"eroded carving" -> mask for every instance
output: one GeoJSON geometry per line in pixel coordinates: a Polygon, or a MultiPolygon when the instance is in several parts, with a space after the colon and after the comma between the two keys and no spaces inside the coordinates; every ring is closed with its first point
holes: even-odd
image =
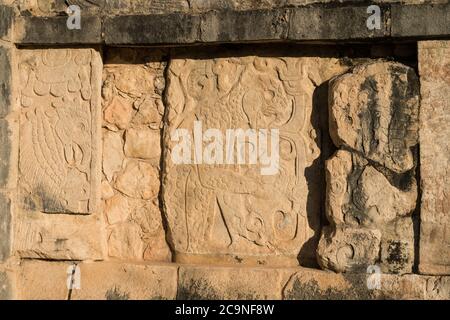
{"type": "Polygon", "coordinates": [[[411,68],[395,63],[379,61],[357,66],[353,72],[338,77],[332,80],[330,86],[330,132],[334,142],[341,148],[326,162],[327,193],[326,198],[326,214],[331,226],[324,228],[317,251],[319,264],[323,267],[340,272],[351,271],[362,271],[370,265],[379,264],[384,272],[403,273],[411,273],[414,260],[414,239],[413,214],[417,205],[418,190],[415,175],[417,159],[413,147],[418,143],[418,79],[411,68]]]}
{"type": "Polygon", "coordinates": [[[22,107],[20,121],[20,159],[19,163],[20,177],[19,181],[22,206],[26,209],[54,213],[91,213],[95,211],[99,197],[99,155],[101,151],[99,147],[100,113],[101,108],[100,103],[101,61],[98,52],[88,49],[37,49],[35,50],[21,50],[19,65],[21,79],[20,86],[20,102],[22,107]]]}
{"type": "Polygon", "coordinates": [[[337,59],[305,58],[267,58],[255,56],[238,58],[196,59],[175,59],[171,61],[168,74],[169,84],[167,93],[168,115],[164,139],[167,148],[164,152],[164,206],[177,259],[181,261],[192,261],[207,256],[214,256],[217,260],[266,262],[273,263],[280,258],[295,264],[299,251],[308,239],[314,242],[314,232],[318,227],[319,207],[310,202],[311,192],[310,187],[316,182],[313,176],[309,182],[305,177],[305,172],[318,158],[320,153],[316,129],[313,125],[312,115],[312,96],[316,85],[326,80],[320,70],[336,74],[344,68],[337,66],[337,59]],[[229,165],[223,164],[203,165],[175,165],[170,158],[174,144],[170,135],[174,129],[185,128],[192,134],[195,121],[201,121],[204,130],[217,129],[224,132],[228,129],[280,129],[280,166],[278,175],[264,176],[260,174],[259,165],[229,165]]]}

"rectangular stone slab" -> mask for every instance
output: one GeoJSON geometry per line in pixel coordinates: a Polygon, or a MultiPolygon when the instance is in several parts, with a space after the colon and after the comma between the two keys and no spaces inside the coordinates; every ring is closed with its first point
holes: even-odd
{"type": "Polygon", "coordinates": [[[20,132],[19,189],[21,206],[26,209],[51,213],[89,214],[95,211],[99,198],[101,142],[101,103],[100,99],[102,64],[99,52],[91,49],[37,49],[35,50],[20,50],[18,54],[19,80],[19,99],[21,107],[20,122],[20,132]]]}
{"type": "Polygon", "coordinates": [[[419,43],[419,70],[421,82],[421,90],[422,100],[420,114],[420,144],[421,180],[422,193],[421,210],[420,250],[419,271],[425,274],[450,274],[450,186],[448,179],[450,172],[450,130],[449,126],[450,120],[450,41],[425,41],[419,43]]]}
{"type": "Polygon", "coordinates": [[[275,58],[266,56],[251,51],[248,56],[211,59],[206,57],[186,58],[174,58],[169,67],[167,97],[168,118],[165,124],[163,189],[164,207],[175,252],[175,259],[179,262],[215,262],[284,265],[296,265],[300,254],[300,260],[314,259],[314,246],[319,225],[320,209],[319,190],[320,179],[316,164],[320,162],[320,142],[318,129],[313,116],[313,96],[315,87],[343,70],[337,59],[300,57],[275,58]],[[261,175],[261,164],[175,164],[172,158],[176,144],[170,139],[174,129],[184,128],[192,134],[195,125],[194,120],[201,121],[205,133],[207,129],[219,129],[224,136],[227,129],[278,129],[280,138],[280,169],[275,175],[261,175]]]}

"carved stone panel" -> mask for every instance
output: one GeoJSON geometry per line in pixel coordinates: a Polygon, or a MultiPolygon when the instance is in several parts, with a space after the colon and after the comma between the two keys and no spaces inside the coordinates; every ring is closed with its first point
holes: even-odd
{"type": "Polygon", "coordinates": [[[330,224],[324,230],[317,250],[319,263],[322,267],[339,272],[352,271],[364,272],[369,265],[379,264],[383,272],[402,273],[411,273],[415,258],[414,253],[415,242],[414,235],[413,217],[417,204],[418,189],[416,179],[417,158],[414,149],[418,142],[419,84],[417,76],[412,68],[398,63],[382,61],[375,61],[357,66],[351,72],[334,78],[330,83],[329,101],[330,133],[334,143],[340,148],[326,163],[326,214],[330,224]]]}
{"type": "Polygon", "coordinates": [[[421,147],[420,152],[422,197],[421,208],[420,253],[419,272],[429,274],[450,274],[450,184],[448,180],[450,172],[450,131],[449,127],[450,119],[450,41],[427,41],[419,43],[419,70],[421,78],[421,90],[422,100],[420,116],[420,139],[421,147]]]}
{"type": "Polygon", "coordinates": [[[20,173],[19,184],[21,204],[25,209],[52,213],[88,214],[95,211],[100,197],[100,171],[99,162],[101,153],[100,144],[101,107],[100,100],[101,73],[102,65],[99,53],[91,49],[37,49],[35,50],[20,50],[19,65],[20,78],[19,91],[21,108],[20,123],[20,154],[19,167],[20,173]]]}
{"type": "MultiPolygon", "coordinates": [[[[316,243],[315,233],[319,230],[320,205],[311,188],[320,185],[320,179],[312,173],[315,163],[319,162],[320,150],[319,133],[312,117],[312,97],[316,86],[342,71],[337,59],[295,57],[281,58],[270,58],[249,55],[241,58],[194,59],[176,58],[171,61],[168,72],[167,105],[168,113],[165,125],[163,184],[163,204],[177,261],[209,261],[243,262],[263,264],[298,264],[297,257],[300,251],[306,251],[307,241],[316,243]],[[224,135],[228,129],[279,130],[279,171],[273,175],[261,175],[262,164],[213,161],[213,164],[197,163],[176,164],[172,158],[176,144],[173,140],[175,129],[183,129],[193,137],[195,124],[201,123],[202,130],[216,129],[224,135]]],[[[249,147],[243,152],[248,160],[250,151],[263,142],[248,141],[249,147]]],[[[203,141],[200,146],[206,147],[207,143],[203,141]]],[[[313,250],[307,254],[314,256],[313,250]]]]}

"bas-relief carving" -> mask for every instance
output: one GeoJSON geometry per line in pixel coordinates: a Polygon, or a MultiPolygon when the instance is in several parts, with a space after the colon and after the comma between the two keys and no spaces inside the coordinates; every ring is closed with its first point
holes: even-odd
{"type": "Polygon", "coordinates": [[[307,58],[267,58],[255,56],[238,58],[200,59],[173,59],[169,67],[167,96],[168,112],[164,140],[166,148],[164,155],[164,206],[171,236],[178,260],[211,255],[220,258],[233,257],[238,261],[255,258],[259,264],[282,256],[295,263],[300,250],[319,228],[320,205],[308,203],[311,188],[320,183],[315,177],[305,178],[305,172],[320,156],[318,133],[312,123],[312,96],[316,85],[326,80],[319,70],[334,68],[342,72],[335,59],[307,58]],[[171,130],[178,128],[192,129],[194,120],[201,121],[204,129],[280,129],[280,167],[278,175],[264,176],[260,174],[259,165],[175,165],[171,159],[171,152],[174,145],[170,137],[171,130]]]}
{"type": "Polygon", "coordinates": [[[415,244],[412,215],[416,209],[418,190],[415,174],[417,160],[413,151],[418,142],[419,81],[412,68],[393,62],[375,61],[355,67],[351,72],[330,80],[329,104],[330,122],[330,134],[334,142],[340,149],[327,161],[325,167],[327,184],[325,209],[330,226],[325,227],[317,250],[319,263],[322,267],[340,272],[351,271],[363,271],[370,265],[379,264],[383,272],[410,273],[414,262],[414,248],[415,244]]]}
{"type": "Polygon", "coordinates": [[[450,172],[450,142],[449,138],[450,108],[450,41],[424,41],[419,43],[419,71],[421,78],[421,91],[422,99],[420,117],[420,138],[421,148],[420,152],[422,197],[421,206],[420,247],[419,272],[427,274],[450,274],[450,186],[448,179],[450,172]]]}
{"type": "Polygon", "coordinates": [[[24,209],[55,213],[68,213],[87,214],[95,211],[99,197],[99,176],[100,110],[101,59],[98,52],[90,49],[37,49],[35,50],[20,50],[19,66],[20,78],[19,90],[21,108],[20,123],[20,154],[19,167],[20,173],[19,184],[21,204],[24,209]]]}

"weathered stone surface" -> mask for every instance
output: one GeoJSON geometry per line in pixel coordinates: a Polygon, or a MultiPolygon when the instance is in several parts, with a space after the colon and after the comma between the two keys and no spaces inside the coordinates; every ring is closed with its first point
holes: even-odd
{"type": "Polygon", "coordinates": [[[319,143],[312,113],[312,97],[315,86],[344,70],[336,59],[318,58],[269,58],[249,54],[244,58],[192,59],[174,58],[168,70],[167,108],[169,108],[164,140],[164,153],[163,202],[177,261],[203,261],[208,257],[215,261],[238,261],[258,263],[269,263],[297,264],[297,256],[302,248],[303,259],[312,258],[314,253],[305,243],[315,243],[319,224],[319,206],[314,205],[315,191],[307,187],[319,182],[312,163],[319,161],[319,143]],[[271,176],[261,176],[261,164],[254,165],[206,164],[178,165],[173,162],[172,155],[175,144],[171,139],[173,129],[184,128],[192,135],[195,120],[202,121],[203,130],[218,129],[224,134],[226,129],[280,129],[280,171],[271,176]],[[307,179],[303,173],[309,166],[311,174],[307,179]]]}
{"type": "Polygon", "coordinates": [[[400,275],[379,274],[379,286],[376,286],[377,279],[374,274],[337,274],[336,273],[302,269],[293,275],[283,288],[283,299],[290,300],[358,300],[387,299],[448,299],[449,295],[449,277],[427,277],[416,275],[400,275]]]}
{"type": "Polygon", "coordinates": [[[0,300],[10,300],[14,299],[13,292],[13,282],[11,273],[0,270],[0,300]]]}
{"type": "Polygon", "coordinates": [[[122,169],[122,165],[125,158],[123,148],[123,140],[120,133],[113,132],[108,130],[103,130],[103,171],[108,181],[112,181],[114,175],[122,169]]]}
{"type": "Polygon", "coordinates": [[[5,261],[9,257],[11,248],[11,233],[12,211],[12,205],[11,200],[9,195],[2,192],[0,195],[0,262],[5,261]]]}
{"type": "Polygon", "coordinates": [[[0,74],[0,118],[4,118],[10,111],[12,106],[11,104],[12,84],[12,68],[11,53],[11,49],[8,48],[0,44],[0,70],[3,70],[0,74]]]}
{"type": "Polygon", "coordinates": [[[161,214],[157,200],[141,200],[128,198],[119,194],[117,194],[106,201],[105,212],[110,223],[108,240],[109,254],[110,257],[132,260],[137,261],[142,260],[166,262],[170,262],[172,256],[165,239],[165,234],[163,226],[161,214]]]}
{"type": "Polygon", "coordinates": [[[66,215],[50,215],[34,212],[25,212],[14,218],[14,237],[13,248],[15,253],[22,258],[44,259],[51,260],[99,260],[103,259],[105,252],[104,246],[105,236],[103,224],[93,216],[89,217],[84,216],[66,215]]]}
{"type": "Polygon", "coordinates": [[[412,69],[397,63],[378,61],[359,65],[351,72],[335,78],[330,82],[329,103],[330,135],[336,145],[341,148],[326,163],[326,214],[331,226],[324,229],[317,251],[318,261],[322,267],[339,272],[363,270],[372,265],[379,264],[383,272],[402,273],[411,273],[415,258],[415,244],[413,214],[416,210],[418,194],[415,169],[417,165],[417,158],[413,150],[418,141],[418,79],[412,69]]]}
{"type": "Polygon", "coordinates": [[[313,6],[309,7],[292,9],[289,21],[289,29],[288,40],[344,40],[357,39],[380,38],[389,36],[390,32],[389,10],[389,6],[380,5],[380,20],[381,18],[380,29],[370,30],[367,26],[367,20],[370,15],[367,12],[368,5],[353,5],[349,6],[338,7],[328,6],[313,6]]]}
{"type": "Polygon", "coordinates": [[[14,40],[19,43],[28,44],[100,44],[102,41],[102,21],[100,17],[94,16],[86,16],[81,14],[81,29],[68,29],[67,24],[68,16],[60,16],[48,18],[40,17],[17,17],[14,26],[14,40]]]}
{"type": "Polygon", "coordinates": [[[378,230],[363,229],[338,226],[337,228],[324,227],[322,231],[322,236],[317,249],[319,259],[317,260],[322,268],[331,269],[338,272],[352,271],[353,272],[360,272],[366,270],[369,265],[374,265],[377,261],[379,256],[381,236],[381,232],[378,230]]]}
{"type": "Polygon", "coordinates": [[[285,9],[276,9],[269,11],[260,11],[256,10],[235,12],[236,11],[212,11],[202,17],[200,27],[200,41],[205,42],[227,42],[250,41],[257,41],[279,39],[285,39],[287,36],[289,11],[285,9]]]}
{"type": "MultiPolygon", "coordinates": [[[[115,125],[119,129],[125,129],[128,125],[131,120],[133,113],[132,105],[127,99],[117,96],[112,99],[111,103],[109,103],[104,112],[104,120],[109,123],[115,125]]],[[[108,85],[107,79],[104,85],[108,85]]]]}
{"type": "Polygon", "coordinates": [[[69,43],[100,44],[104,41],[108,44],[190,44],[201,42],[277,41],[296,40],[364,40],[376,38],[405,37],[427,37],[448,35],[448,0],[432,0],[425,3],[421,0],[404,1],[400,0],[381,0],[368,3],[359,3],[349,0],[336,2],[332,0],[292,0],[246,1],[222,0],[218,1],[192,0],[160,0],[106,1],[96,2],[76,0],[68,1],[46,0],[41,4],[31,1],[18,1],[21,13],[16,22],[15,42],[29,44],[69,43]],[[82,30],[69,30],[66,26],[67,17],[65,12],[69,3],[75,3],[82,8],[82,30]],[[367,20],[373,13],[367,12],[368,4],[377,4],[381,9],[381,26],[372,30],[367,27],[367,20]],[[418,5],[405,5],[405,2],[418,5]]]}
{"type": "Polygon", "coordinates": [[[64,262],[55,262],[31,260],[23,260],[18,268],[16,277],[17,299],[24,300],[68,300],[68,284],[69,271],[71,274],[71,267],[74,263],[64,262]]]}
{"type": "Polygon", "coordinates": [[[106,17],[103,23],[104,42],[108,44],[124,44],[128,43],[139,44],[146,44],[150,43],[159,44],[183,44],[194,43],[199,40],[198,35],[200,24],[200,17],[196,15],[175,13],[171,13],[166,15],[153,15],[150,17],[145,15],[127,16],[106,17]]]}
{"type": "Polygon", "coordinates": [[[404,37],[421,35],[423,37],[440,36],[449,35],[450,7],[450,3],[447,1],[436,1],[437,5],[409,5],[395,4],[391,6],[391,20],[392,22],[391,37],[404,37]]]}
{"type": "Polygon", "coordinates": [[[105,108],[104,117],[104,163],[103,170],[108,181],[108,194],[105,198],[104,211],[108,224],[108,254],[110,258],[143,261],[171,262],[171,253],[167,243],[158,199],[160,190],[161,133],[164,108],[161,96],[165,86],[164,72],[165,64],[159,50],[137,50],[125,48],[123,49],[112,49],[107,52],[107,63],[104,71],[103,100],[105,108]]]}
{"type": "Polygon", "coordinates": [[[339,274],[317,270],[301,268],[241,268],[194,266],[156,265],[105,262],[79,263],[80,289],[73,289],[70,293],[66,284],[71,275],[67,274],[74,264],[69,263],[38,261],[22,261],[16,277],[16,285],[19,299],[69,299],[108,299],[130,300],[165,299],[327,299],[450,299],[450,277],[435,277],[416,275],[396,275],[380,274],[380,287],[368,287],[374,282],[371,274],[339,274]]]}
{"type": "Polygon", "coordinates": [[[24,208],[52,213],[76,213],[85,214],[94,212],[100,199],[100,125],[100,89],[102,64],[98,52],[90,49],[38,49],[34,50],[20,50],[19,56],[21,117],[20,118],[20,139],[19,184],[21,196],[21,204],[24,208]]]}
{"type": "Polygon", "coordinates": [[[145,162],[136,160],[128,160],[124,170],[116,179],[115,188],[130,197],[150,200],[154,198],[158,195],[160,185],[159,174],[158,170],[153,166],[145,162]]]}
{"type": "Polygon", "coordinates": [[[0,4],[0,40],[8,40],[9,42],[11,35],[11,31],[13,23],[14,11],[12,7],[6,5],[0,4]]]}
{"type": "Polygon", "coordinates": [[[398,63],[380,61],[358,66],[350,73],[338,77],[330,83],[330,134],[337,147],[346,146],[362,154],[367,158],[378,163],[395,172],[400,173],[410,170],[414,167],[413,155],[410,149],[418,143],[419,87],[418,79],[413,69],[398,63]]]}
{"type": "Polygon", "coordinates": [[[388,223],[399,217],[410,216],[415,209],[418,192],[415,178],[410,174],[403,177],[402,189],[395,185],[395,179],[390,175],[391,181],[381,172],[374,167],[368,164],[368,161],[354,153],[342,150],[338,150],[332,158],[326,161],[327,194],[326,201],[326,210],[329,221],[336,225],[347,224],[355,226],[378,227],[388,223]]]}
{"type": "Polygon", "coordinates": [[[17,280],[19,299],[28,300],[44,299],[55,300],[65,300],[69,299],[76,300],[129,300],[168,299],[175,299],[177,288],[177,267],[173,265],[146,265],[108,262],[84,263],[77,264],[79,268],[80,290],[75,287],[69,292],[67,284],[73,264],[56,262],[49,262],[27,261],[21,263],[17,280]]]}
{"type": "Polygon", "coordinates": [[[295,269],[275,269],[258,267],[254,268],[243,267],[239,268],[224,267],[180,266],[179,271],[178,290],[177,299],[185,300],[190,299],[194,300],[217,299],[234,300],[238,299],[253,300],[280,300],[283,287],[295,269]]]}
{"type": "Polygon", "coordinates": [[[420,141],[421,185],[422,191],[420,235],[420,252],[419,269],[421,273],[432,274],[450,274],[450,185],[447,179],[450,169],[450,142],[448,138],[450,134],[448,126],[450,114],[450,41],[427,41],[419,43],[419,71],[421,78],[421,90],[422,100],[420,116],[420,141]]]}
{"type": "Polygon", "coordinates": [[[0,188],[7,188],[12,186],[10,185],[16,181],[12,181],[16,177],[12,177],[12,174],[15,167],[15,162],[16,158],[13,146],[14,142],[13,139],[18,137],[14,137],[13,132],[14,129],[10,127],[9,121],[4,119],[0,119],[0,188]]]}
{"type": "Polygon", "coordinates": [[[175,299],[177,290],[177,267],[173,265],[148,265],[112,263],[88,263],[80,265],[82,282],[81,290],[75,290],[72,294],[73,300],[94,299],[119,300],[136,300],[175,299]]]}
{"type": "Polygon", "coordinates": [[[161,154],[161,137],[159,128],[156,130],[150,129],[127,129],[125,136],[125,146],[124,148],[126,156],[131,158],[152,159],[159,161],[161,154]]]}

